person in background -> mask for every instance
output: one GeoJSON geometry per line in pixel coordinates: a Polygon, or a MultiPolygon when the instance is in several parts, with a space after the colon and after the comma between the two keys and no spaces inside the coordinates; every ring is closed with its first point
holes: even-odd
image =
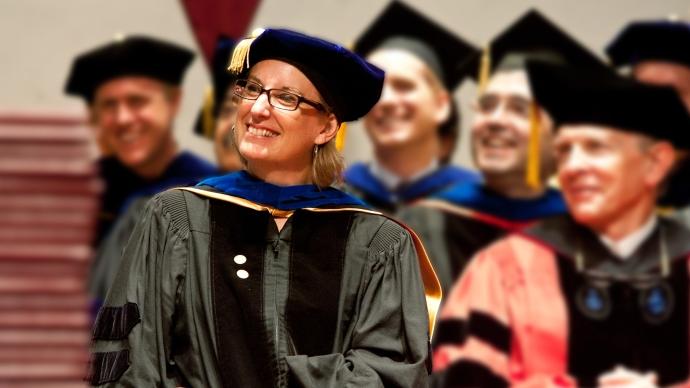
{"type": "Polygon", "coordinates": [[[451,95],[466,75],[458,70],[461,64],[478,50],[473,46],[401,2],[393,1],[356,41],[353,50],[387,72],[381,99],[364,118],[363,123],[375,151],[371,163],[356,163],[345,171],[344,180],[347,189],[375,208],[392,214],[412,201],[428,196],[461,181],[476,181],[480,179],[475,172],[449,164],[456,143],[460,136],[458,127],[459,111],[451,95]]]}
{"type": "Polygon", "coordinates": [[[690,52],[686,49],[690,41],[690,23],[686,21],[656,20],[631,22],[622,29],[606,47],[606,53],[615,67],[630,67],[631,75],[639,81],[653,84],[670,86],[676,89],[685,105],[690,111],[690,52]]]}
{"type": "Polygon", "coordinates": [[[384,72],[339,45],[289,30],[266,29],[237,44],[229,68],[241,74],[232,89],[239,102],[233,139],[244,163],[242,171],[202,181],[195,187],[172,189],[152,198],[123,253],[124,259],[95,325],[91,384],[107,386],[271,387],[426,386],[430,367],[429,336],[441,290],[419,241],[405,227],[378,213],[365,208],[361,201],[332,187],[344,168],[334,140],[342,123],[363,117],[380,97],[384,72]]]}
{"type": "MultiPolygon", "coordinates": [[[[238,151],[232,140],[232,127],[236,120],[237,97],[233,95],[231,85],[235,78],[227,69],[229,61],[235,42],[227,37],[219,37],[211,63],[211,77],[213,86],[209,92],[213,99],[204,101],[194,128],[194,132],[211,139],[214,143],[214,149],[220,173],[225,173],[240,170],[242,165],[238,151]]],[[[114,224],[109,232],[100,245],[92,265],[88,284],[89,292],[94,304],[92,313],[94,318],[113,281],[121,262],[122,252],[132,232],[139,221],[147,203],[155,192],[150,195],[141,195],[137,198],[132,200],[127,208],[114,224]]]]}
{"type": "Polygon", "coordinates": [[[97,138],[109,155],[100,159],[99,165],[105,188],[103,193],[96,241],[93,246],[98,246],[130,201],[138,196],[148,196],[177,184],[187,184],[217,173],[217,169],[212,164],[189,152],[180,150],[174,138],[173,129],[182,99],[180,86],[185,72],[195,55],[189,50],[173,43],[146,36],[133,35],[117,39],[80,54],[74,60],[65,85],[65,93],[83,98],[88,107],[91,121],[97,132],[97,138]]]}
{"type": "Polygon", "coordinates": [[[690,116],[673,88],[643,84],[612,72],[593,71],[544,63],[529,63],[528,68],[531,89],[537,101],[553,118],[558,128],[554,143],[559,181],[570,214],[540,222],[477,253],[444,306],[442,316],[466,326],[462,341],[436,349],[433,364],[438,373],[443,373],[445,386],[509,386],[550,387],[554,386],[621,387],[690,386],[689,296],[690,230],[675,221],[656,215],[656,204],[664,182],[676,161],[676,149],[690,149],[690,116]]]}
{"type": "Polygon", "coordinates": [[[219,36],[210,64],[212,86],[207,92],[206,98],[198,116],[194,129],[195,133],[213,141],[215,157],[221,172],[230,172],[240,170],[242,166],[242,162],[232,139],[232,129],[235,123],[237,103],[230,87],[235,80],[235,76],[227,70],[229,60],[236,41],[225,36],[219,36]]]}
{"type": "MultiPolygon", "coordinates": [[[[417,202],[400,215],[422,238],[446,293],[461,274],[471,257],[477,252],[511,231],[517,230],[537,220],[564,213],[566,209],[559,191],[546,185],[554,170],[554,161],[552,149],[553,125],[547,114],[534,103],[525,68],[526,59],[541,58],[552,62],[569,63],[585,67],[606,67],[598,58],[542,14],[531,9],[493,38],[484,53],[469,62],[474,74],[483,74],[471,124],[471,142],[474,161],[483,178],[483,182],[458,184],[430,198],[417,202]]],[[[434,340],[436,346],[442,343],[456,341],[458,329],[454,323],[440,321],[434,340]]]]}
{"type": "MultiPolygon", "coordinates": [[[[673,87],[678,93],[686,107],[690,111],[690,42],[690,25],[687,21],[653,20],[632,22],[622,29],[618,34],[606,47],[606,52],[614,66],[628,70],[634,78],[642,82],[673,87]]],[[[660,206],[675,209],[674,216],[690,226],[690,186],[687,181],[690,171],[690,161],[685,154],[681,162],[668,180],[666,188],[659,202],[660,206]]]]}

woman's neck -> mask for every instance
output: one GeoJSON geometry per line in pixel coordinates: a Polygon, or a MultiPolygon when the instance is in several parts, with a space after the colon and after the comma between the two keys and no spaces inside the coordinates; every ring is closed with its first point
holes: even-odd
{"type": "Polygon", "coordinates": [[[303,167],[292,167],[288,165],[277,165],[275,164],[267,165],[260,163],[247,162],[247,170],[249,173],[265,182],[279,186],[289,186],[309,184],[311,183],[311,166],[303,167]]]}

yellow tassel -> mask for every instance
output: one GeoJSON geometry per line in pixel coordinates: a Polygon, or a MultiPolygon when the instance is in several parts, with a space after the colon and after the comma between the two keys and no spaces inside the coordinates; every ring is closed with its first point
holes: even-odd
{"type": "Polygon", "coordinates": [[[669,217],[673,215],[676,211],[676,210],[678,210],[673,207],[667,206],[663,207],[659,205],[656,209],[657,214],[664,217],[669,217]]]}
{"type": "Polygon", "coordinates": [[[258,28],[253,30],[250,36],[242,40],[235,46],[227,69],[234,74],[240,74],[244,69],[249,67],[249,55],[250,47],[254,40],[266,30],[258,28]]]}
{"type": "Polygon", "coordinates": [[[526,183],[532,188],[537,189],[541,187],[540,170],[540,122],[539,109],[535,101],[531,101],[529,112],[530,128],[526,173],[526,183]]]}
{"type": "Polygon", "coordinates": [[[202,123],[203,135],[207,138],[213,140],[215,123],[213,112],[215,103],[214,98],[214,91],[212,86],[207,86],[205,92],[204,101],[202,109],[202,123]]]}
{"type": "Polygon", "coordinates": [[[342,149],[343,151],[345,145],[347,128],[347,124],[343,122],[340,126],[337,133],[336,138],[336,148],[337,150],[342,152],[342,149]]]}
{"type": "Polygon", "coordinates": [[[490,46],[487,45],[484,49],[482,53],[478,77],[479,90],[480,94],[484,92],[487,86],[490,77],[491,67],[491,61],[490,46]]]}

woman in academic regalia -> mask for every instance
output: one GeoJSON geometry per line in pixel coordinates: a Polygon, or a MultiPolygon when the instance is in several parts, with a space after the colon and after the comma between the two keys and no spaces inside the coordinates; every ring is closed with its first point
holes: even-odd
{"type": "Polygon", "coordinates": [[[246,170],[207,180],[194,187],[167,191],[151,199],[124,252],[123,263],[95,324],[91,381],[93,385],[130,386],[252,387],[297,386],[324,387],[337,386],[426,386],[429,369],[429,329],[440,295],[439,285],[417,238],[403,226],[375,212],[364,209],[359,201],[331,187],[343,168],[334,144],[340,123],[360,118],[378,101],[384,72],[338,45],[287,30],[270,29],[237,45],[230,68],[241,73],[233,88],[238,104],[234,138],[246,170]]]}

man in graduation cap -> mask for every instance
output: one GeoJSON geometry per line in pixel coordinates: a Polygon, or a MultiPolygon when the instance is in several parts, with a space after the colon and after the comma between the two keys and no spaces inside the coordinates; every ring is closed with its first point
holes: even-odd
{"type": "MultiPolygon", "coordinates": [[[[633,77],[642,82],[673,87],[679,94],[686,107],[690,111],[690,23],[684,21],[656,20],[654,21],[636,21],[629,24],[610,42],[606,49],[608,55],[614,65],[621,68],[629,68],[633,77]]],[[[690,203],[690,187],[686,180],[690,170],[690,161],[686,157],[669,179],[667,190],[660,201],[660,205],[677,208],[686,208],[682,211],[677,211],[676,215],[690,226],[690,211],[687,207],[690,203]]]]}
{"type": "Polygon", "coordinates": [[[104,238],[119,215],[133,198],[140,195],[151,195],[173,185],[186,184],[216,173],[216,169],[209,163],[189,152],[181,152],[174,139],[173,130],[174,122],[180,107],[182,96],[180,86],[184,74],[194,56],[191,51],[175,44],[146,36],[130,36],[113,41],[80,54],[74,59],[65,87],[65,93],[83,98],[88,105],[90,116],[100,142],[108,155],[98,161],[105,184],[97,233],[96,245],[104,238]]]}
{"type": "Polygon", "coordinates": [[[458,109],[450,93],[460,84],[465,75],[458,70],[461,64],[477,51],[473,46],[401,2],[393,1],[355,43],[354,50],[387,72],[381,98],[364,119],[364,125],[374,148],[374,157],[371,163],[357,163],[345,171],[344,180],[349,190],[376,208],[393,214],[400,206],[435,193],[459,181],[478,181],[478,175],[470,170],[448,165],[459,134],[458,125],[458,109]]]}
{"type": "MultiPolygon", "coordinates": [[[[410,225],[424,241],[446,294],[472,256],[478,251],[513,230],[517,230],[537,220],[566,212],[565,205],[559,192],[547,186],[547,181],[554,170],[552,151],[552,124],[545,112],[534,103],[525,68],[527,58],[542,58],[551,62],[568,63],[584,67],[604,68],[604,64],[589,51],[536,10],[530,10],[520,17],[491,41],[483,54],[477,56],[469,62],[474,74],[480,74],[480,89],[471,126],[472,151],[475,162],[485,181],[477,183],[461,183],[428,199],[419,202],[402,213],[401,218],[410,225]]],[[[456,329],[454,322],[440,322],[434,339],[436,345],[455,340],[456,329]]]]}
{"type": "MultiPolygon", "coordinates": [[[[199,134],[213,141],[216,158],[219,168],[223,172],[230,172],[239,170],[243,167],[236,147],[232,142],[232,127],[235,121],[237,106],[230,87],[235,78],[227,69],[230,58],[235,41],[226,37],[219,37],[211,61],[211,76],[213,83],[202,106],[194,129],[195,133],[199,134]]],[[[154,193],[147,195],[142,193],[135,199],[131,199],[127,208],[113,225],[108,235],[103,238],[93,262],[89,279],[89,293],[94,299],[94,313],[105,298],[120,265],[122,252],[132,232],[139,221],[147,202],[154,193]]]]}
{"type": "Polygon", "coordinates": [[[690,148],[690,116],[675,92],[670,88],[643,84],[611,72],[593,72],[545,63],[529,63],[529,77],[535,98],[554,119],[558,129],[554,142],[559,180],[570,214],[544,221],[491,246],[477,254],[447,300],[442,315],[465,328],[455,344],[446,344],[434,352],[434,365],[446,386],[624,386],[689,385],[689,295],[690,231],[675,221],[658,216],[654,209],[663,184],[676,159],[676,150],[690,148]]]}

